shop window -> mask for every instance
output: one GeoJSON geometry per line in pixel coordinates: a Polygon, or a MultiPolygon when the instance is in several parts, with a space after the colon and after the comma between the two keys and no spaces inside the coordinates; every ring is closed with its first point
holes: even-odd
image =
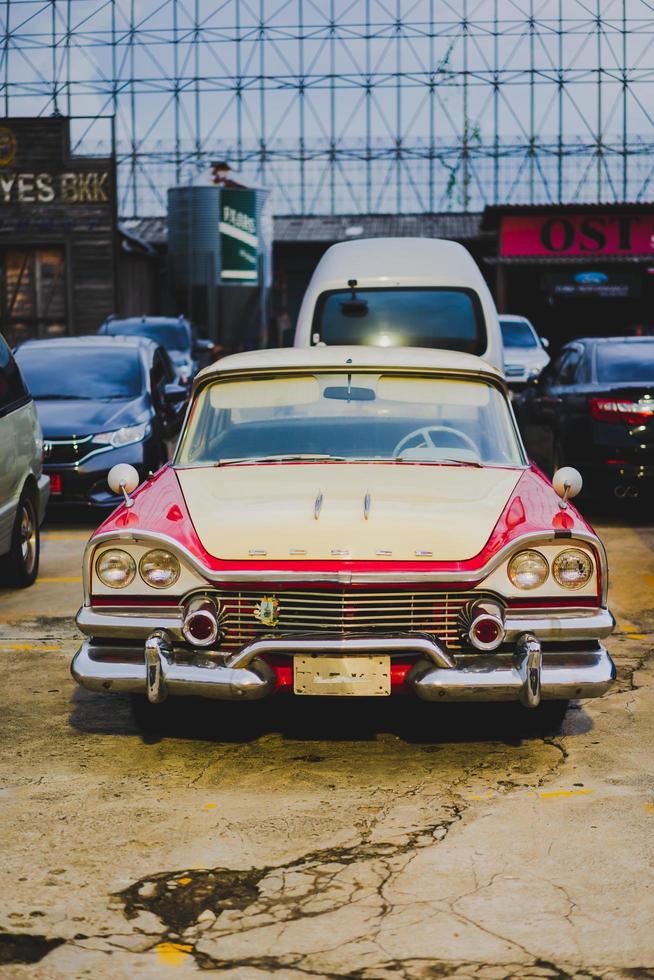
{"type": "Polygon", "coordinates": [[[30,338],[61,335],[67,332],[65,259],[63,249],[51,248],[27,249],[7,249],[2,255],[2,332],[12,346],[30,338]]]}

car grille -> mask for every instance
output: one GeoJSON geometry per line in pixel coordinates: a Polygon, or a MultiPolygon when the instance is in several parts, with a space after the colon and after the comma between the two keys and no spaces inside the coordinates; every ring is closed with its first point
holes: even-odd
{"type": "Polygon", "coordinates": [[[458,625],[459,613],[470,600],[481,598],[481,592],[389,592],[356,592],[343,590],[318,592],[272,590],[265,592],[216,593],[215,598],[220,601],[220,625],[224,635],[223,650],[235,651],[260,636],[288,632],[372,633],[425,632],[434,634],[451,649],[461,649],[458,625]],[[264,625],[255,618],[254,608],[265,598],[274,598],[279,602],[277,626],[264,625]]]}
{"type": "Polygon", "coordinates": [[[91,450],[91,435],[77,440],[44,439],[44,463],[48,466],[53,466],[65,464],[76,464],[86,457],[91,450]]]}

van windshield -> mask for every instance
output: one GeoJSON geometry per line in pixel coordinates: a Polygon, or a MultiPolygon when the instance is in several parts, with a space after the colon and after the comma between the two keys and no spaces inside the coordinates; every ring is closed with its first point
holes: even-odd
{"type": "Polygon", "coordinates": [[[403,346],[448,349],[480,355],[486,348],[486,335],[481,308],[477,295],[470,289],[430,288],[393,288],[347,289],[325,292],[318,299],[312,330],[314,341],[332,345],[356,344],[387,347],[403,346]]]}

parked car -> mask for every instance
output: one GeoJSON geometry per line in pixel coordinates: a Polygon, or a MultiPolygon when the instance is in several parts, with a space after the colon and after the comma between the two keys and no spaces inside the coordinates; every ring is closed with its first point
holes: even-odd
{"type": "Polygon", "coordinates": [[[199,369],[209,364],[213,357],[214,346],[213,342],[195,337],[191,323],[183,316],[177,318],[154,316],[119,318],[112,316],[107,319],[98,330],[99,335],[122,336],[140,336],[147,337],[166,349],[175,369],[177,381],[181,384],[189,384],[199,369]]]}
{"type": "Polygon", "coordinates": [[[551,360],[545,348],[550,345],[546,339],[540,337],[529,320],[521,316],[501,314],[499,318],[504,350],[504,371],[508,384],[512,387],[519,387],[538,376],[551,360]]]}
{"type": "Polygon", "coordinates": [[[26,342],[17,349],[16,358],[33,394],[44,435],[44,468],[51,480],[51,502],[114,508],[121,498],[109,491],[106,481],[108,470],[119,461],[134,465],[141,478],[160,467],[170,456],[166,444],[179,430],[188,390],[175,383],[175,371],[165,349],[142,337],[94,337],[70,337],[26,342]]]}
{"type": "Polygon", "coordinates": [[[444,240],[420,238],[376,238],[336,243],[322,256],[307,287],[299,313],[295,334],[295,346],[354,344],[388,347],[424,347],[456,350],[480,356],[501,370],[503,365],[501,332],[494,302],[479,269],[469,252],[460,244],[444,240]]]}
{"type": "Polygon", "coordinates": [[[545,447],[547,463],[554,469],[571,461],[580,470],[588,488],[597,496],[612,494],[619,498],[635,498],[652,486],[654,475],[654,337],[612,337],[608,338],[582,338],[566,345],[557,357],[519,397],[516,405],[521,425],[536,444],[527,444],[533,456],[545,447]]]}
{"type": "MultiPolygon", "coordinates": [[[[558,718],[567,699],[601,696],[614,679],[614,665],[601,641],[615,625],[607,606],[607,559],[600,539],[565,498],[581,489],[574,469],[557,474],[556,489],[527,461],[500,373],[474,356],[445,351],[367,347],[317,347],[246,353],[226,358],[200,374],[174,462],[141,487],[92,535],[84,557],[85,596],[76,621],[87,638],[73,660],[72,673],[80,685],[98,692],[130,692],[142,726],[159,726],[166,696],[192,695],[239,701],[287,693],[297,696],[410,695],[430,701],[518,701],[534,709],[549,699],[558,718]]],[[[139,478],[127,467],[116,467],[109,475],[114,486],[132,494],[139,478]]]]}
{"type": "Polygon", "coordinates": [[[40,526],[43,520],[50,490],[50,480],[42,471],[43,439],[34,403],[10,349],[0,335],[0,584],[21,587],[30,586],[37,578],[40,553],[40,526]]]}

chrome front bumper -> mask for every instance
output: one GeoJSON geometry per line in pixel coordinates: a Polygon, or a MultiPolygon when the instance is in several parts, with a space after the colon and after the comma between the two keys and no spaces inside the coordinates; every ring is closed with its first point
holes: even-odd
{"type": "Polygon", "coordinates": [[[275,672],[262,657],[267,654],[302,655],[309,653],[333,653],[348,657],[376,653],[411,654],[419,657],[404,681],[408,692],[428,701],[521,701],[526,707],[536,707],[542,699],[576,699],[598,697],[605,693],[615,678],[615,666],[606,649],[598,642],[586,651],[543,652],[538,638],[526,632],[517,639],[514,654],[465,655],[454,660],[435,639],[427,634],[407,634],[403,636],[282,636],[259,639],[224,661],[202,653],[176,658],[171,635],[158,629],[146,639],[141,660],[125,657],[139,648],[84,642],[72,662],[72,675],[81,686],[97,692],[124,692],[146,694],[153,704],[162,701],[169,695],[193,695],[226,700],[256,700],[272,694],[276,685],[275,672]]]}

